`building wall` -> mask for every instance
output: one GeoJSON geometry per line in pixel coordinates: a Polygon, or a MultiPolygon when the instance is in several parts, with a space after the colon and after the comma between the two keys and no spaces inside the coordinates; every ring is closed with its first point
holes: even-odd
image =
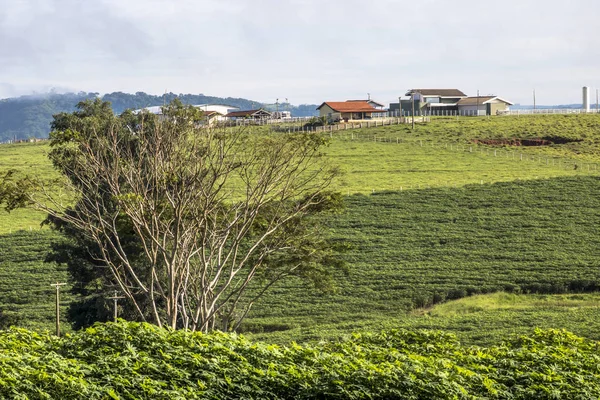
{"type": "MultiPolygon", "coordinates": [[[[459,105],[458,108],[459,114],[464,115],[476,115],[477,105],[473,105],[463,106],[459,105]]],[[[487,113],[487,108],[485,104],[480,104],[479,106],[479,110],[478,115],[486,115],[487,113]]]]}
{"type": "Polygon", "coordinates": [[[214,111],[219,113],[225,115],[231,112],[239,110],[239,108],[225,105],[216,105],[205,104],[201,105],[196,105],[194,106],[204,111],[214,111]]]}
{"type": "Polygon", "coordinates": [[[325,103],[319,110],[319,116],[327,118],[329,120],[334,120],[338,118],[340,114],[327,105],[325,103]]]}
{"type": "MultiPolygon", "coordinates": [[[[479,104],[479,115],[497,115],[498,111],[503,111],[508,109],[508,104],[501,101],[494,101],[487,104],[479,104]]],[[[477,105],[461,106],[459,104],[459,114],[464,115],[474,115],[477,108],[477,105]]]]}
{"type": "Polygon", "coordinates": [[[505,111],[509,109],[509,105],[503,102],[499,101],[498,102],[494,102],[490,104],[490,115],[497,115],[499,110],[500,111],[505,111]]]}

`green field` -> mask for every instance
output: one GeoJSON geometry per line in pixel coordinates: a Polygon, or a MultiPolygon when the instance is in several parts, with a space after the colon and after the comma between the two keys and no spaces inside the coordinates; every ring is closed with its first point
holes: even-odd
{"type": "MultiPolygon", "coordinates": [[[[58,282],[67,282],[68,277],[66,267],[52,262],[44,262],[52,244],[61,239],[58,234],[47,229],[42,232],[34,232],[22,231],[10,234],[0,235],[0,308],[6,318],[20,326],[31,328],[53,328],[55,321],[55,289],[49,285],[58,282]]],[[[66,285],[63,289],[61,296],[61,317],[64,329],[68,330],[69,326],[65,318],[68,305],[72,297],[66,285]]]]}
{"type": "MultiPolygon", "coordinates": [[[[465,342],[491,343],[517,332],[531,332],[532,326],[567,328],[583,336],[599,339],[600,325],[597,290],[600,286],[598,226],[600,222],[599,116],[562,116],[440,119],[411,131],[408,125],[334,132],[325,155],[345,173],[334,186],[346,196],[346,211],[327,220],[333,239],[350,245],[349,251],[339,255],[348,263],[349,275],[339,275],[337,293],[319,294],[293,281],[275,288],[251,314],[243,328],[259,337],[281,342],[325,338],[356,330],[375,330],[398,327],[444,329],[456,332],[465,342]],[[563,138],[566,143],[535,147],[484,146],[473,144],[472,138],[563,138]],[[490,293],[509,292],[503,296],[490,293]]],[[[51,328],[53,303],[49,283],[67,279],[65,270],[42,262],[56,236],[47,229],[35,233],[44,215],[23,211],[0,215],[0,268],[6,287],[0,287],[0,308],[19,313],[24,326],[51,328]],[[23,292],[22,303],[15,302],[17,292],[23,292]]],[[[55,176],[44,154],[48,145],[28,145],[0,146],[0,171],[15,167],[25,172],[55,176]]]]}
{"type": "MultiPolygon", "coordinates": [[[[389,318],[403,319],[407,310],[474,294],[507,291],[518,293],[555,293],[596,291],[600,286],[599,238],[596,229],[600,221],[600,179],[593,177],[580,177],[465,186],[460,188],[437,188],[347,197],[347,210],[329,222],[333,237],[350,245],[351,249],[343,256],[350,267],[349,276],[339,276],[339,293],[327,296],[317,295],[300,287],[284,287],[267,297],[258,322],[264,324],[264,330],[309,327],[322,324],[342,324],[345,328],[370,326],[375,328],[389,318]]],[[[599,326],[591,317],[587,322],[599,326]]],[[[307,330],[308,336],[315,334],[315,330],[307,330]]]]}

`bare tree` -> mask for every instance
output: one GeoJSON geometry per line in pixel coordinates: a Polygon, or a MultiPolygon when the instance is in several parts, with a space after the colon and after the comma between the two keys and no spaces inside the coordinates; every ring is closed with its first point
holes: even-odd
{"type": "MultiPolygon", "coordinates": [[[[64,128],[53,133],[52,161],[67,178],[60,185],[67,185],[66,193],[75,194],[75,206],[65,209],[55,187],[30,180],[20,186],[37,189],[19,193],[16,198],[26,197],[28,202],[73,226],[96,244],[99,251],[96,257],[110,269],[115,283],[133,303],[140,317],[162,326],[194,330],[235,329],[259,297],[274,283],[291,274],[310,273],[314,229],[305,222],[317,213],[330,209],[336,197],[325,192],[336,174],[321,155],[324,139],[315,134],[272,135],[247,128],[212,128],[201,124],[202,116],[195,108],[172,104],[164,108],[162,119],[147,115],[112,117],[106,114],[68,129],[59,121],[70,115],[58,116],[55,125],[64,128]],[[142,254],[132,254],[123,231],[133,232],[142,254]],[[149,313],[142,304],[149,305],[149,313]]],[[[77,120],[85,120],[89,115],[79,115],[77,120]]]]}

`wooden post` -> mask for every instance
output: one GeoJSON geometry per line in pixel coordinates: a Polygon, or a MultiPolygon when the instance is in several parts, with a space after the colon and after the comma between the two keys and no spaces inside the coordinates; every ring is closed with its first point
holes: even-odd
{"type": "Polygon", "coordinates": [[[56,288],[56,302],[55,306],[56,318],[56,336],[60,337],[60,287],[66,285],[66,283],[58,283],[50,285],[53,286],[56,288]]]}
{"type": "Polygon", "coordinates": [[[114,322],[116,322],[118,317],[118,299],[126,298],[123,296],[118,296],[117,293],[118,295],[117,291],[114,291],[114,293],[113,297],[109,297],[108,299],[112,299],[114,302],[114,307],[113,314],[114,312],[113,318],[114,316],[114,322]]]}

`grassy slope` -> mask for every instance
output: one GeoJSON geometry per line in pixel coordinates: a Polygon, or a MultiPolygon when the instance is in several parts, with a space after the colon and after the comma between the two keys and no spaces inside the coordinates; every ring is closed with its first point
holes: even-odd
{"type": "MultiPolygon", "coordinates": [[[[280,288],[265,300],[265,305],[248,322],[250,328],[269,330],[338,323],[346,327],[370,325],[375,328],[389,318],[403,319],[407,309],[469,294],[508,290],[522,292],[562,292],[570,290],[589,290],[600,286],[600,267],[598,257],[600,239],[596,234],[600,220],[600,178],[565,178],[467,186],[455,189],[441,188],[378,194],[369,196],[355,195],[348,198],[347,212],[332,219],[330,224],[334,237],[352,244],[352,249],[344,256],[351,268],[349,276],[339,276],[340,290],[336,295],[321,296],[294,285],[280,288]]],[[[307,337],[318,333],[308,329],[307,337]]],[[[600,328],[591,318],[588,322],[600,328]]]]}
{"type": "Polygon", "coordinates": [[[472,153],[467,146],[449,148],[443,143],[430,141],[422,146],[411,141],[385,143],[362,140],[346,140],[335,136],[326,152],[333,163],[340,166],[343,173],[335,188],[345,194],[378,192],[388,190],[402,190],[432,187],[454,187],[477,183],[508,182],[518,180],[571,176],[600,175],[597,164],[580,164],[575,169],[572,159],[560,158],[553,159],[538,155],[534,160],[530,154],[521,160],[520,151],[500,149],[494,154],[494,149],[472,146],[472,153]]]}
{"type": "MultiPolygon", "coordinates": [[[[56,173],[47,157],[47,153],[50,149],[47,143],[36,143],[32,144],[6,144],[0,145],[0,173],[7,170],[17,170],[23,173],[51,178],[58,177],[56,173]]],[[[41,230],[40,223],[46,217],[44,213],[26,209],[12,211],[10,214],[0,208],[0,234],[15,232],[19,230],[41,230]]]]}
{"type": "MultiPolygon", "coordinates": [[[[0,309],[10,318],[17,321],[19,326],[31,328],[53,328],[55,319],[55,289],[49,285],[56,282],[67,282],[67,276],[66,267],[52,263],[43,263],[52,243],[60,237],[48,229],[41,232],[33,232],[23,231],[0,236],[0,309]]],[[[67,287],[63,287],[61,295],[61,314],[64,328],[68,331],[69,327],[65,320],[66,310],[71,298],[67,287]]]]}
{"type": "MultiPolygon", "coordinates": [[[[490,290],[535,282],[562,283],[581,278],[595,281],[598,277],[593,262],[596,251],[593,224],[598,218],[593,200],[599,198],[597,185],[588,180],[543,180],[525,184],[492,186],[486,183],[550,177],[596,175],[596,171],[541,163],[538,156],[596,161],[595,147],[600,136],[595,120],[576,116],[563,120],[545,116],[540,118],[500,119],[461,119],[458,124],[449,120],[418,127],[414,133],[403,127],[391,127],[362,130],[363,135],[373,134],[391,139],[393,143],[376,143],[362,139],[344,140],[344,133],[335,136],[327,152],[330,157],[347,172],[337,187],[345,193],[369,193],[373,191],[405,189],[402,193],[368,196],[349,196],[349,212],[335,219],[334,233],[342,240],[351,239],[355,248],[346,256],[352,268],[351,276],[342,279],[340,293],[332,297],[315,295],[307,296],[303,288],[278,288],[260,311],[248,323],[260,329],[298,328],[280,336],[285,339],[327,335],[327,328],[336,333],[362,327],[376,327],[405,320],[411,298],[423,304],[452,290],[467,290],[475,287],[490,290]],[[586,139],[582,142],[552,147],[519,149],[527,155],[536,154],[538,161],[493,155],[493,150],[466,152],[470,137],[526,137],[555,136],[565,132],[586,139]],[[528,203],[532,198],[557,203],[556,210],[564,219],[557,219],[544,202],[534,205],[528,203]],[[571,186],[590,186],[585,194],[571,186]],[[496,201],[500,193],[508,195],[503,204],[496,201]],[[421,191],[409,190],[428,186],[441,188],[421,191]],[[459,188],[463,185],[482,181],[487,184],[459,188]],[[478,198],[471,208],[463,208],[472,198],[478,198]],[[521,280],[515,279],[521,270],[528,273],[521,280]],[[521,202],[522,208],[510,207],[513,201],[521,202]],[[523,208],[533,208],[536,212],[523,214],[523,208]],[[312,324],[323,324],[318,334],[312,324]],[[457,222],[449,222],[449,214],[455,215],[457,222]],[[488,257],[492,250],[501,257],[488,257]],[[459,141],[462,145],[461,151],[455,151],[459,141]],[[490,209],[495,203],[498,207],[491,214],[490,209]],[[487,238],[482,245],[480,237],[487,238]]],[[[45,157],[46,145],[0,146],[0,169],[13,168],[51,175],[52,171],[45,157]]],[[[50,232],[43,231],[38,258],[32,261],[29,256],[0,263],[3,273],[13,276],[24,268],[45,270],[48,266],[41,263],[44,250],[53,239],[50,232]]],[[[36,229],[43,215],[26,212],[0,215],[0,232],[5,233],[19,229],[36,229]]],[[[18,235],[2,236],[2,254],[21,253],[21,246],[27,243],[18,235]]],[[[415,317],[428,327],[445,326],[440,319],[430,324],[431,317],[415,317]]],[[[45,291],[51,277],[42,274],[34,279],[45,291]]],[[[578,318],[573,322],[582,326],[594,318],[578,318]]],[[[0,297],[0,307],[7,301],[0,297]]],[[[42,313],[47,320],[49,309],[42,313]]]]}

